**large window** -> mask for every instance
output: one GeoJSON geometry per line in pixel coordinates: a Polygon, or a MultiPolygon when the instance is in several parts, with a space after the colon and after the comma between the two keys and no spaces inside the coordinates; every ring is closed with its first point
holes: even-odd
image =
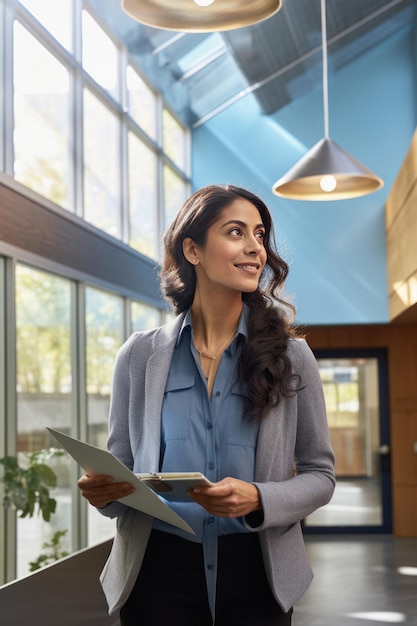
{"type": "Polygon", "coordinates": [[[187,196],[187,189],[181,179],[173,170],[169,165],[165,165],[163,171],[164,208],[164,227],[167,228],[174,218],[179,208],[184,202],[187,196]]]}
{"type": "MultiPolygon", "coordinates": [[[[16,339],[17,361],[17,425],[19,462],[26,467],[27,455],[55,445],[44,427],[50,426],[59,430],[70,430],[73,406],[72,385],[73,380],[71,350],[71,302],[70,298],[71,286],[70,281],[21,265],[16,266],[16,339]]],[[[66,547],[71,539],[71,506],[69,468],[69,460],[65,458],[48,460],[58,477],[58,488],[53,495],[58,502],[56,515],[51,516],[51,523],[45,523],[40,516],[18,518],[18,575],[25,575],[29,570],[29,563],[36,560],[41,552],[42,543],[50,541],[53,534],[58,530],[67,531],[66,547]]]]}
{"type": "MultiPolygon", "coordinates": [[[[123,303],[121,298],[93,288],[86,288],[86,326],[87,400],[88,442],[102,448],[106,447],[107,432],[112,373],[116,353],[123,340],[123,303]]],[[[114,522],[102,516],[92,507],[88,507],[88,536],[90,545],[114,535],[114,522]]]]}
{"type": "Polygon", "coordinates": [[[158,201],[156,173],[158,165],[155,153],[133,132],[129,132],[128,140],[129,160],[129,241],[130,245],[142,253],[153,258],[158,258],[158,201]]]}
{"type": "Polygon", "coordinates": [[[164,229],[169,225],[180,207],[188,195],[188,188],[179,172],[187,167],[188,156],[187,145],[183,131],[180,125],[167,109],[163,110],[163,144],[165,153],[171,161],[179,169],[175,169],[169,164],[165,163],[163,169],[163,195],[164,199],[163,224],[164,229]]]}
{"type": "Polygon", "coordinates": [[[114,114],[97,99],[89,90],[85,88],[84,95],[84,215],[85,219],[104,231],[116,237],[120,237],[121,229],[120,221],[121,217],[120,205],[119,168],[119,148],[118,139],[120,132],[118,121],[114,114]]]}
{"type": "Polygon", "coordinates": [[[168,110],[164,107],[163,114],[163,142],[164,150],[169,158],[182,170],[186,170],[187,158],[187,145],[183,129],[178,122],[168,110]]]}
{"type": "Polygon", "coordinates": [[[161,324],[161,313],[153,307],[139,302],[132,302],[131,307],[131,331],[145,330],[155,328],[161,324]]]}
{"type": "Polygon", "coordinates": [[[156,141],[158,137],[158,126],[157,122],[158,118],[158,100],[156,95],[133,67],[129,65],[126,69],[128,106],[130,115],[135,122],[154,140],[156,141]]]}
{"type": "Polygon", "coordinates": [[[119,100],[119,85],[118,66],[119,56],[117,48],[112,41],[88,12],[84,10],[82,13],[82,62],[85,69],[94,79],[98,83],[108,91],[112,95],[115,100],[119,100]]]}
{"type": "MultiPolygon", "coordinates": [[[[4,78],[13,75],[14,99],[5,106],[7,136],[5,162],[6,172],[27,187],[151,258],[159,260],[161,234],[189,191],[189,132],[163,103],[160,95],[144,78],[135,58],[129,55],[125,46],[98,20],[90,3],[63,1],[58,12],[53,0],[9,0],[15,8],[12,21],[13,36],[0,44],[6,60],[4,78]],[[13,50],[8,49],[8,41],[13,41],[13,50]]],[[[10,93],[10,85],[5,85],[4,93],[10,93]]]]}
{"type": "MultiPolygon", "coordinates": [[[[15,274],[16,373],[17,395],[17,455],[21,467],[27,467],[31,454],[59,446],[46,430],[48,426],[64,432],[85,438],[92,444],[102,448],[106,447],[112,375],[117,351],[131,331],[153,328],[161,323],[161,312],[153,306],[136,301],[130,301],[114,293],[72,281],[17,262],[15,274]],[[76,333],[77,328],[84,328],[85,332],[76,333]],[[74,363],[78,364],[80,371],[75,371],[74,363]]],[[[68,454],[46,460],[57,476],[58,484],[51,494],[57,502],[56,511],[47,523],[38,515],[17,519],[17,576],[26,575],[43,550],[42,545],[49,542],[57,531],[65,532],[60,549],[71,552],[78,543],[77,528],[86,526],[89,546],[114,536],[114,521],[102,516],[92,507],[86,507],[86,518],[73,528],[74,515],[83,515],[73,498],[80,499],[75,480],[82,472],[68,454]]]]}
{"type": "Polygon", "coordinates": [[[68,70],[16,21],[14,35],[14,173],[16,180],[65,208],[71,208],[71,170],[69,129],[70,119],[70,83],[68,70]]]}
{"type": "Polygon", "coordinates": [[[59,11],[56,10],[57,8],[56,0],[19,0],[33,15],[67,50],[71,51],[73,42],[72,33],[72,14],[73,0],[59,0],[59,11]]]}

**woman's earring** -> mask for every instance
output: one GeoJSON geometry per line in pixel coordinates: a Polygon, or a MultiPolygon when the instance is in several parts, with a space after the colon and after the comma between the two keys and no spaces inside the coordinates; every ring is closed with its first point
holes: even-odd
{"type": "Polygon", "coordinates": [[[198,263],[198,260],[197,259],[193,259],[192,262],[194,264],[198,263]]]}

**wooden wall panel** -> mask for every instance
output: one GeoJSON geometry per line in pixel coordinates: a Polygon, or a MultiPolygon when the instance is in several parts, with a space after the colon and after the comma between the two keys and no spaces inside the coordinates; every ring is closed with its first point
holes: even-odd
{"type": "Polygon", "coordinates": [[[389,351],[390,400],[391,406],[394,410],[409,411],[417,408],[417,326],[389,328],[387,335],[387,340],[389,351]]]}
{"type": "Polygon", "coordinates": [[[387,348],[388,364],[388,386],[391,440],[391,456],[394,535],[401,537],[417,537],[417,456],[412,445],[417,441],[417,324],[399,326],[391,325],[334,326],[330,327],[309,327],[305,329],[306,338],[312,349],[387,348]]]}
{"type": "Polygon", "coordinates": [[[393,320],[417,303],[417,213],[415,209],[417,205],[417,133],[415,133],[408,152],[387,199],[385,210],[385,215],[387,246],[388,287],[390,319],[393,320]]]}
{"type": "Polygon", "coordinates": [[[389,279],[392,284],[402,281],[413,274],[417,268],[417,248],[416,244],[417,222],[417,213],[415,209],[417,205],[417,183],[408,195],[405,203],[398,212],[397,217],[393,222],[390,228],[387,232],[387,244],[389,253],[388,260],[389,279]]]}
{"type": "Polygon", "coordinates": [[[393,505],[395,535],[399,537],[416,537],[417,535],[416,528],[417,530],[417,487],[398,486],[394,491],[393,496],[393,505]]]}
{"type": "Polygon", "coordinates": [[[386,205],[386,228],[389,230],[402,207],[406,202],[409,195],[416,181],[417,173],[417,130],[411,141],[410,146],[399,173],[391,189],[386,205]]]}
{"type": "Polygon", "coordinates": [[[395,480],[396,484],[403,486],[416,486],[417,478],[417,454],[414,450],[414,446],[417,445],[417,410],[412,411],[393,411],[391,418],[391,435],[392,463],[395,468],[396,473],[395,480]]]}

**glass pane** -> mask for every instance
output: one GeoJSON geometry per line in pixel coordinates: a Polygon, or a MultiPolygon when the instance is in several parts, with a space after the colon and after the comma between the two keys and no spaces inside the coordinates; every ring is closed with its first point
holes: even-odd
{"type": "Polygon", "coordinates": [[[118,62],[119,58],[118,49],[110,38],[102,29],[86,10],[82,10],[82,63],[85,70],[90,74],[92,78],[111,94],[115,100],[119,101],[118,72],[118,62]]]}
{"type": "Polygon", "coordinates": [[[160,325],[161,321],[161,317],[159,309],[139,302],[131,302],[131,332],[151,329],[160,325]]]}
{"type": "Polygon", "coordinates": [[[65,208],[70,209],[70,182],[71,178],[70,153],[69,76],[68,71],[16,21],[14,35],[14,152],[15,156],[14,173],[16,180],[65,208]]]}
{"type": "Polygon", "coordinates": [[[157,182],[157,155],[145,145],[137,136],[130,132],[128,138],[129,206],[129,217],[130,227],[129,244],[145,255],[155,259],[158,255],[158,205],[157,182]]]}
{"type": "Polygon", "coordinates": [[[188,194],[188,185],[179,177],[175,173],[169,166],[165,165],[163,169],[164,204],[164,228],[167,228],[174,218],[179,209],[187,198],[188,194]]]}
{"type": "Polygon", "coordinates": [[[132,67],[128,65],[127,72],[128,111],[131,117],[152,139],[157,140],[157,99],[154,93],[132,67]]]}
{"type": "MultiPolygon", "coordinates": [[[[108,431],[108,418],[112,375],[116,353],[123,340],[123,302],[122,298],[94,288],[86,288],[86,348],[88,435],[88,443],[105,449],[108,431]]],[[[93,507],[88,506],[88,537],[89,545],[93,545],[105,540],[114,535],[114,521],[99,514],[93,507]]]]}
{"type": "Polygon", "coordinates": [[[382,524],[382,518],[380,456],[380,417],[378,375],[378,360],[374,358],[320,359],[318,361],[325,396],[331,440],[336,457],[336,469],[337,485],[332,501],[309,517],[305,523],[309,526],[378,526],[382,524]]]}
{"type": "MultiPolygon", "coordinates": [[[[16,271],[17,376],[18,450],[19,464],[27,465],[27,454],[47,448],[57,447],[56,441],[45,430],[46,425],[69,433],[72,413],[72,388],[70,318],[71,302],[70,282],[58,277],[17,264],[16,271]]],[[[56,512],[52,514],[50,522],[46,522],[37,514],[32,517],[18,518],[18,577],[29,573],[29,561],[36,561],[42,551],[42,543],[50,541],[56,530],[68,531],[61,544],[68,551],[71,534],[71,495],[70,458],[65,455],[48,461],[58,478],[58,487],[52,490],[51,496],[57,500],[56,512]]]]}
{"type": "Polygon", "coordinates": [[[163,111],[163,150],[172,161],[176,164],[178,168],[185,172],[187,171],[187,151],[186,132],[169,112],[166,108],[163,111]]]}
{"type": "Polygon", "coordinates": [[[67,50],[72,51],[72,0],[59,0],[59,11],[57,11],[57,0],[19,0],[67,50]]]}
{"type": "Polygon", "coordinates": [[[120,238],[119,168],[118,149],[120,133],[120,128],[117,118],[96,98],[88,90],[84,90],[84,215],[85,219],[110,235],[120,238]]]}

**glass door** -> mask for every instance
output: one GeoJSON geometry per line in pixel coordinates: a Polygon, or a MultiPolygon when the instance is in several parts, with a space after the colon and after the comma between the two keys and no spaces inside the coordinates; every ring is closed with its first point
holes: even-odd
{"type": "Polygon", "coordinates": [[[330,503],[304,520],[304,532],[352,532],[391,532],[391,507],[387,371],[385,350],[332,350],[315,352],[323,384],[331,439],[336,458],[336,472],[337,482],[334,495],[330,503]]]}

